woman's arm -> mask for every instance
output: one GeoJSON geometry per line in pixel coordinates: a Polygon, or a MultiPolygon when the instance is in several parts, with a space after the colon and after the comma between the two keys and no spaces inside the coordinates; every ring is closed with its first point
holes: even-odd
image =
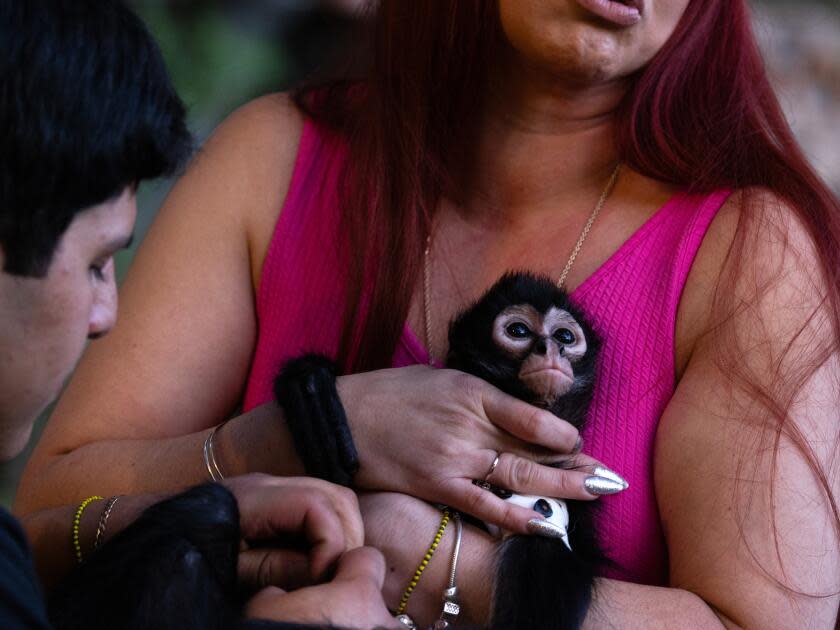
{"type": "Polygon", "coordinates": [[[823,474],[834,502],[840,497],[835,463],[840,437],[837,411],[840,407],[840,360],[825,288],[811,238],[781,202],[759,190],[742,199],[753,213],[755,224],[747,234],[742,255],[723,263],[729,241],[720,234],[731,231],[738,216],[731,206],[714,223],[693,269],[684,302],[705,322],[689,356],[680,384],[660,423],[654,460],[657,497],[669,551],[671,584],[699,595],[731,626],[771,628],[834,627],[840,598],[840,524],[818,476],[823,474]],[[733,308],[722,322],[709,309],[721,267],[727,274],[729,264],[739,265],[730,290],[733,308]],[[788,413],[783,423],[776,417],[779,407],[788,413]]]}
{"type": "MultiPolygon", "coordinates": [[[[832,466],[840,440],[837,418],[840,366],[836,351],[822,362],[793,399],[787,426],[780,433],[754,389],[738,387],[732,372],[721,366],[720,344],[737,340],[737,367],[750,375],[752,384],[766,387],[796,378],[819,353],[820,345],[832,339],[809,237],[770,205],[759,235],[749,247],[734,289],[738,311],[724,322],[710,328],[708,302],[717,282],[737,216],[728,208],[708,233],[682,302],[691,312],[682,314],[686,330],[711,331],[698,337],[681,368],[681,379],[660,423],[654,460],[657,497],[669,552],[670,588],[659,588],[603,579],[597,582],[596,595],[584,627],[648,628],[834,628],[840,600],[840,546],[836,521],[813,467],[789,437],[797,432],[813,450],[817,467],[827,476],[836,500],[839,480],[832,466]]],[[[385,510],[376,499],[361,499],[368,542],[382,548],[391,567],[385,589],[388,605],[395,605],[440,516],[433,507],[398,499],[399,529],[374,517],[385,510]],[[416,523],[407,534],[405,523],[416,523]]],[[[485,622],[489,613],[489,589],[494,577],[494,543],[469,527],[465,535],[458,582],[467,620],[485,622]]],[[[449,542],[444,541],[413,597],[408,611],[426,623],[440,614],[440,593],[446,579],[449,542]]]]}

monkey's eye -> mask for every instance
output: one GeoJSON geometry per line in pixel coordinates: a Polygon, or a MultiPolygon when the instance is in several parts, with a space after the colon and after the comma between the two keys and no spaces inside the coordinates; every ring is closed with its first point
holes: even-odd
{"type": "Polygon", "coordinates": [[[555,339],[561,343],[566,345],[570,345],[574,343],[576,339],[574,333],[570,330],[566,328],[559,328],[554,334],[555,339]]]}
{"type": "Polygon", "coordinates": [[[508,325],[506,329],[507,334],[511,337],[517,339],[521,339],[529,337],[531,333],[530,329],[524,324],[520,322],[515,322],[508,325]]]}

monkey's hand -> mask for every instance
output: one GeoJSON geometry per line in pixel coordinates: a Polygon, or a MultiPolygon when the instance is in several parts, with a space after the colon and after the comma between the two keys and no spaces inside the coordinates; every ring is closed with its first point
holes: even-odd
{"type": "MultiPolygon", "coordinates": [[[[437,370],[424,366],[412,366],[341,377],[337,386],[359,454],[360,467],[355,479],[356,486],[363,489],[401,492],[435,503],[441,503],[514,533],[529,533],[529,521],[542,516],[531,510],[509,503],[474,484],[472,480],[488,480],[493,484],[521,494],[584,500],[594,500],[606,483],[592,472],[600,465],[596,460],[578,455],[587,464],[581,468],[565,469],[545,465],[539,462],[556,461],[576,450],[579,434],[575,427],[550,413],[508,395],[478,378],[453,370],[437,370]],[[601,481],[593,487],[592,477],[601,481]]],[[[624,488],[616,482],[617,491],[624,488]]]]}
{"type": "Polygon", "coordinates": [[[313,478],[275,477],[263,474],[251,474],[226,480],[224,483],[236,497],[239,508],[243,548],[239,556],[238,570],[240,582],[255,589],[271,585],[288,589],[310,584],[323,579],[342,553],[362,545],[364,537],[362,520],[355,494],[346,488],[313,478]]]}
{"type": "Polygon", "coordinates": [[[276,587],[267,587],[251,598],[246,607],[246,615],[251,618],[299,623],[330,624],[344,628],[379,628],[406,629],[387,610],[381,592],[385,571],[385,563],[381,553],[371,547],[361,547],[346,553],[339,559],[335,577],[328,583],[288,592],[276,587]]]}

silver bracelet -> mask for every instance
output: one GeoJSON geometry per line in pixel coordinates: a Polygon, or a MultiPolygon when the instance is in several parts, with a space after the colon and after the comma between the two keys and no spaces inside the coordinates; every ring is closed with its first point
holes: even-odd
{"type": "Polygon", "coordinates": [[[117,495],[108,499],[99,520],[95,536],[94,545],[94,551],[100,548],[104,540],[104,535],[107,522],[116,503],[124,495],[117,495]]]}
{"type": "Polygon", "coordinates": [[[225,421],[214,427],[205,440],[203,451],[205,465],[212,480],[216,482],[224,480],[224,476],[220,469],[216,459],[213,447],[213,440],[217,431],[228,422],[225,421]]]}
{"type": "Polygon", "coordinates": [[[452,517],[455,521],[456,527],[456,538],[451,563],[449,585],[443,592],[443,609],[439,618],[432,626],[433,630],[443,630],[447,628],[455,622],[460,612],[460,605],[457,600],[456,571],[460,551],[462,536],[462,523],[459,512],[454,512],[452,517]]]}

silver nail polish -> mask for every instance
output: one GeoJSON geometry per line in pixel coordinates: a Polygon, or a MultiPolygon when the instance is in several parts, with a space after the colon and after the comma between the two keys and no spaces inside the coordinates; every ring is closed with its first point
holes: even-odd
{"type": "Polygon", "coordinates": [[[584,482],[584,486],[589,493],[598,496],[615,494],[624,490],[625,486],[619,482],[606,478],[592,475],[586,478],[584,482]]]}
{"type": "Polygon", "coordinates": [[[544,537],[561,539],[565,538],[566,532],[562,529],[546,520],[535,518],[527,522],[527,529],[530,534],[544,537]]]}
{"type": "Polygon", "coordinates": [[[624,489],[629,488],[629,483],[623,478],[619,475],[613,471],[605,467],[601,466],[597,466],[593,471],[594,475],[615,481],[623,485],[624,489]]]}
{"type": "Polygon", "coordinates": [[[577,454],[581,452],[583,445],[583,441],[581,436],[579,435],[573,448],[571,452],[572,455],[577,454]]]}

